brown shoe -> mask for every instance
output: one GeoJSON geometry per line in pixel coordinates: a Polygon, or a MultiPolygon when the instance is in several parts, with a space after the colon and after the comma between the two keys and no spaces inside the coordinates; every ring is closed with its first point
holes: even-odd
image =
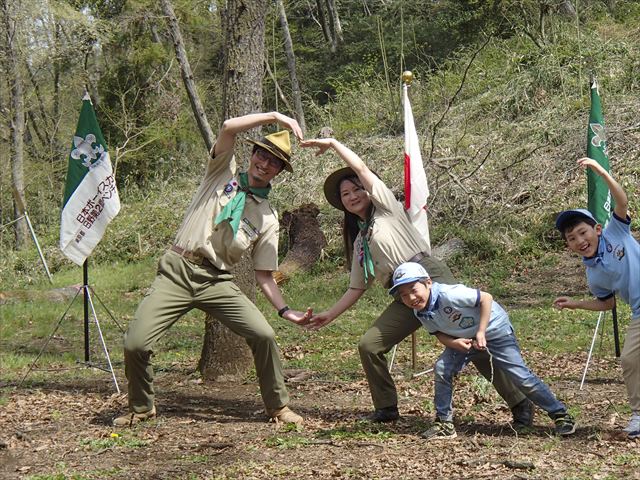
{"type": "Polygon", "coordinates": [[[270,412],[267,412],[270,418],[270,421],[277,423],[293,423],[297,425],[302,425],[304,421],[303,417],[302,417],[291,410],[288,406],[285,406],[270,412]]]}
{"type": "Polygon", "coordinates": [[[156,417],[156,410],[155,406],[149,411],[141,413],[137,413],[131,412],[124,415],[118,417],[113,420],[113,426],[118,427],[131,427],[139,423],[156,417]]]}

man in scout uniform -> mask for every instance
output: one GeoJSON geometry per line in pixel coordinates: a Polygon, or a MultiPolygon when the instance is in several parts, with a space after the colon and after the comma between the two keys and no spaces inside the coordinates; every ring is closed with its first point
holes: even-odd
{"type": "Polygon", "coordinates": [[[114,426],[129,426],[156,416],[151,359],[155,342],[183,315],[195,307],[209,313],[235,333],[245,338],[252,351],[261,393],[268,417],[274,421],[301,424],[304,419],[288,408],[289,397],[285,385],[274,331],[262,314],[233,282],[231,267],[239,261],[244,251],[251,249],[257,285],[282,317],[301,326],[308,321],[310,314],[292,310],[286,304],[271,274],[278,268],[278,219],[267,198],[271,188],[270,181],[284,169],[292,173],[289,131],[285,130],[269,135],[258,141],[248,140],[254,145],[247,172],[237,173],[234,152],[235,137],[240,133],[265,124],[275,124],[292,131],[298,139],[302,139],[302,132],[296,120],[276,112],[252,114],[230,119],[224,122],[210,156],[203,180],[193,198],[172,246],[160,259],[156,279],[140,304],[125,336],[124,345],[125,371],[128,381],[129,413],[114,419],[114,426]]]}

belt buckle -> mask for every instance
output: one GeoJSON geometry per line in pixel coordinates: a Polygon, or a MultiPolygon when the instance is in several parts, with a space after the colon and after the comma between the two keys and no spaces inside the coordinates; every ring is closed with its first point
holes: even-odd
{"type": "Polygon", "coordinates": [[[183,254],[185,258],[193,263],[194,263],[200,266],[202,265],[205,257],[197,253],[190,251],[185,251],[183,254]]]}
{"type": "Polygon", "coordinates": [[[204,263],[205,258],[204,256],[192,251],[186,250],[180,247],[173,245],[171,249],[187,260],[195,264],[200,265],[204,263]]]}

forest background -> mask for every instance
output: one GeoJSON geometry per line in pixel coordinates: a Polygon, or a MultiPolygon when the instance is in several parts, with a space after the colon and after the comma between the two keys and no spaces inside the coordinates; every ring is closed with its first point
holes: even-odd
{"type": "MultiPolygon", "coordinates": [[[[401,71],[412,70],[416,79],[409,90],[432,194],[429,207],[435,245],[455,235],[481,246],[485,256],[504,251],[522,254],[546,246],[553,214],[567,205],[584,205],[586,188],[574,160],[584,153],[591,74],[599,79],[613,170],[627,188],[635,214],[638,167],[638,86],[640,79],[637,2],[611,1],[459,1],[361,1],[337,2],[340,34],[328,19],[322,2],[291,1],[285,4],[308,137],[315,137],[324,126],[357,152],[398,192],[402,185],[401,71]]],[[[84,89],[91,94],[116,172],[123,207],[92,259],[134,261],[167,248],[207,157],[182,82],[164,18],[155,2],[24,2],[14,3],[16,29],[14,55],[24,94],[24,159],[21,173],[13,162],[11,77],[3,67],[4,88],[0,90],[0,116],[5,127],[0,136],[0,225],[14,220],[12,185],[21,174],[24,200],[53,272],[70,265],[57,248],[59,213],[70,146],[84,89]]],[[[197,87],[214,132],[222,121],[220,62],[223,40],[218,7],[215,2],[174,2],[197,87]]],[[[321,223],[329,242],[327,258],[340,258],[338,214],[324,203],[318,180],[339,163],[300,149],[296,151],[296,173],[277,178],[273,204],[281,212],[312,200],[322,208],[321,223]]],[[[263,111],[276,110],[296,115],[276,4],[266,12],[265,63],[268,67],[263,80],[263,111]]],[[[20,282],[39,271],[36,251],[30,248],[17,252],[13,230],[0,229],[0,276],[20,282]]]]}
{"type": "MultiPolygon", "coordinates": [[[[612,171],[629,194],[633,228],[638,230],[640,157],[640,3],[620,0],[415,0],[294,0],[267,4],[262,111],[277,110],[296,117],[304,112],[305,136],[311,138],[328,131],[358,153],[397,193],[402,190],[403,132],[400,73],[411,69],[415,78],[409,90],[431,192],[429,208],[432,243],[437,246],[457,237],[465,246],[448,261],[463,281],[485,288],[510,307],[540,306],[556,293],[586,294],[578,258],[568,264],[563,244],[553,227],[553,216],[565,207],[586,205],[586,178],[574,161],[585,153],[590,77],[597,76],[602,97],[612,171]],[[299,90],[292,84],[279,7],[284,7],[293,46],[299,90]]],[[[143,265],[147,276],[123,287],[128,319],[139,296],[152,277],[154,259],[170,245],[185,208],[199,182],[206,160],[206,150],[187,97],[163,12],[157,2],[146,1],[2,1],[0,117],[0,226],[16,219],[12,191],[20,189],[49,267],[59,282],[80,282],[80,272],[58,249],[60,208],[71,141],[85,90],[91,95],[116,173],[122,208],[91,258],[92,266],[108,268],[125,283],[133,265],[143,265]],[[22,105],[22,158],[16,152],[16,105],[22,105]]],[[[274,181],[273,204],[280,213],[314,201],[320,207],[319,222],[328,242],[318,266],[287,288],[306,302],[303,291],[316,288],[323,279],[335,297],[344,286],[339,213],[325,204],[320,181],[341,164],[335,156],[318,157],[295,146],[294,173],[281,175],[274,181]]],[[[27,332],[35,315],[26,310],[9,310],[7,304],[27,291],[48,289],[34,243],[11,226],[0,229],[0,338],[4,352],[15,352],[8,384],[13,383],[53,325],[51,320],[36,333],[27,332]],[[27,338],[31,349],[18,361],[18,344],[27,338]]],[[[214,132],[224,119],[222,59],[226,32],[220,14],[233,2],[173,1],[199,94],[214,132]]],[[[360,330],[352,331],[351,343],[333,351],[337,358],[354,349],[358,334],[386,301],[383,293],[366,305],[360,330]]],[[[281,342],[290,366],[309,367],[295,335],[281,342]]],[[[556,340],[544,338],[531,348],[546,348],[556,340]]],[[[287,230],[282,229],[282,257],[287,253],[287,230]]],[[[195,337],[203,331],[200,322],[193,330],[195,337]]],[[[264,479],[277,475],[267,468],[264,479]]],[[[545,336],[538,330],[529,337],[545,336]]],[[[269,447],[282,446],[274,439],[269,447]]]]}

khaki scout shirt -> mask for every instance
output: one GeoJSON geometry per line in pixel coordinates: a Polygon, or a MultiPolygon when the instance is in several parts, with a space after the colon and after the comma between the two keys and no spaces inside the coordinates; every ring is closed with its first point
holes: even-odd
{"type": "Polygon", "coordinates": [[[181,248],[201,254],[220,270],[228,270],[239,261],[244,251],[252,248],[253,269],[275,271],[278,267],[278,235],[279,225],[276,212],[272,208],[267,200],[248,194],[238,231],[234,239],[233,231],[228,221],[224,221],[215,226],[215,219],[222,209],[238,193],[239,183],[235,176],[237,168],[233,151],[229,150],[209,159],[204,178],[194,196],[176,236],[175,244],[181,248]]]}
{"type": "MultiPolygon", "coordinates": [[[[368,243],[374,266],[375,278],[386,288],[389,284],[394,270],[402,263],[407,261],[419,253],[430,254],[430,248],[426,241],[418,232],[407,216],[401,203],[397,201],[392,191],[377,177],[373,185],[370,197],[374,207],[371,224],[367,234],[368,243]]],[[[368,283],[365,283],[363,264],[364,254],[361,233],[359,233],[354,242],[353,258],[350,276],[350,288],[361,289],[366,289],[372,284],[374,279],[370,277],[368,283]]]]}

